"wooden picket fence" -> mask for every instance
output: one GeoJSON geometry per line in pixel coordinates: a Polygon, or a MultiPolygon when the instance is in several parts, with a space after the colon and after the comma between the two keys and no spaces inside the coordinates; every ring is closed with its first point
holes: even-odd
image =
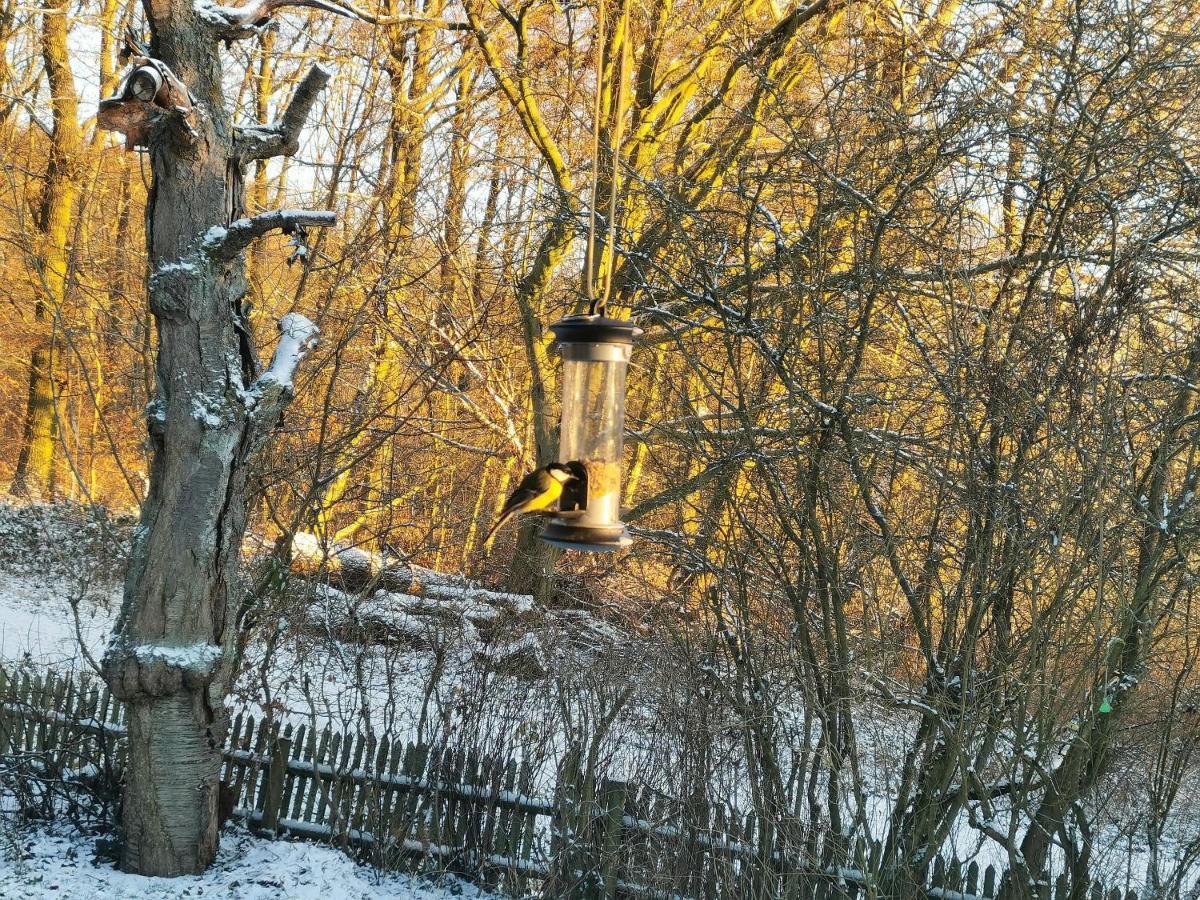
{"type": "MultiPolygon", "coordinates": [[[[223,794],[234,815],[263,833],[331,843],[385,868],[454,872],[510,895],[579,898],[787,898],[793,900],[898,896],[865,873],[880,845],[813,834],[800,852],[784,853],[766,823],[728,808],[677,803],[644,787],[587,775],[578,753],[568,752],[560,767],[553,799],[534,797],[534,774],[529,765],[465,749],[396,742],[383,737],[279,725],[242,713],[235,715],[224,752],[223,794]]],[[[13,674],[0,667],[0,756],[37,753],[53,760],[54,771],[70,773],[103,762],[119,770],[123,763],[125,730],[122,706],[95,679],[24,670],[13,674]]],[[[930,900],[968,900],[997,897],[1002,875],[990,866],[938,857],[924,892],[930,900]]],[[[1072,892],[1064,876],[1040,889],[1038,900],[1137,900],[1137,894],[1090,884],[1085,892],[1072,892]]]]}

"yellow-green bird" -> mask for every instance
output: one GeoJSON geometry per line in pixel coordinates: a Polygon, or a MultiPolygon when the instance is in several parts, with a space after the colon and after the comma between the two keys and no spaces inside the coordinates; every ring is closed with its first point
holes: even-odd
{"type": "Polygon", "coordinates": [[[564,485],[576,477],[567,466],[556,462],[539,468],[525,477],[505,503],[497,520],[485,537],[484,545],[488,543],[499,528],[516,515],[521,514],[547,511],[558,502],[562,494],[564,485]]]}

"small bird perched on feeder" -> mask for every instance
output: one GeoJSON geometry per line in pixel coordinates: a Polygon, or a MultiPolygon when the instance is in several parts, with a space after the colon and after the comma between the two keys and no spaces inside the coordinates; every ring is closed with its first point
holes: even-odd
{"type": "Polygon", "coordinates": [[[525,477],[505,503],[497,520],[487,534],[484,542],[485,546],[503,525],[516,515],[530,513],[549,511],[559,500],[563,492],[564,485],[578,477],[566,465],[554,462],[537,469],[525,477]]]}

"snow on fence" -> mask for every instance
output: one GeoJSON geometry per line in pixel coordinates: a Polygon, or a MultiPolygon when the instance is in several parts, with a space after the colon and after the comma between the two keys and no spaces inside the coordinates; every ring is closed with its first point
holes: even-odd
{"type": "MultiPolygon", "coordinates": [[[[331,843],[383,867],[455,872],[510,894],[579,898],[653,898],[781,897],[802,900],[891,896],[888,886],[865,874],[880,845],[823,835],[807,835],[802,853],[781,853],[769,824],[727,808],[674,802],[643,787],[587,775],[576,752],[565,755],[553,799],[534,797],[531,767],[472,750],[392,742],[387,738],[286,726],[240,713],[234,718],[224,751],[222,800],[227,814],[262,832],[331,843]]],[[[46,673],[10,672],[0,666],[0,756],[40,754],[53,760],[52,772],[94,772],[97,764],[124,765],[123,707],[94,679],[46,673]]],[[[994,867],[938,857],[925,892],[930,900],[968,900],[997,897],[1002,879],[994,867]]],[[[1137,894],[1092,884],[1075,893],[1061,875],[1053,885],[1041,884],[1037,900],[1137,900],[1137,894]]]]}

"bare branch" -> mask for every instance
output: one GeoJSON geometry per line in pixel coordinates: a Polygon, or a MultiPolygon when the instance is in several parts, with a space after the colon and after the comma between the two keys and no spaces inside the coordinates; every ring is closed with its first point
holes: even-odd
{"type": "Polygon", "coordinates": [[[332,77],[332,72],[318,64],[313,64],[298,86],[281,119],[269,125],[253,125],[240,128],[235,140],[237,154],[243,161],[296,154],[299,144],[299,135],[305,124],[317,97],[332,77]]]}
{"type": "Polygon", "coordinates": [[[738,456],[731,456],[711,463],[699,473],[642,501],[622,516],[625,523],[631,523],[660,507],[681,500],[728,471],[731,466],[744,464],[746,460],[738,456]]]}
{"type": "Polygon", "coordinates": [[[349,18],[362,18],[356,10],[331,0],[256,0],[244,6],[234,7],[220,5],[210,0],[195,0],[193,7],[200,19],[220,38],[227,41],[245,39],[260,33],[276,10],[286,7],[303,7],[314,8],[349,18]]]}
{"type": "Polygon", "coordinates": [[[471,25],[467,22],[461,22],[444,19],[405,14],[386,16],[377,16],[371,13],[361,10],[349,3],[341,4],[352,12],[356,18],[373,25],[382,26],[406,26],[414,28],[431,28],[443,30],[453,30],[467,31],[471,30],[471,25]]]}
{"type": "Polygon", "coordinates": [[[497,84],[515,110],[526,132],[542,154],[561,196],[568,197],[573,194],[571,174],[564,155],[545,120],[542,109],[532,90],[529,78],[529,68],[525,57],[527,41],[524,18],[512,18],[501,6],[500,10],[512,25],[516,33],[518,56],[516,67],[505,67],[482,21],[482,4],[468,1],[464,6],[471,28],[475,33],[480,49],[497,84]],[[516,80],[509,73],[508,68],[516,69],[516,80]]]}
{"type": "Polygon", "coordinates": [[[201,248],[211,258],[221,261],[231,261],[254,240],[273,230],[279,229],[286,233],[309,227],[328,227],[334,225],[336,220],[335,213],[331,211],[291,210],[276,210],[248,218],[239,219],[224,228],[218,226],[209,230],[202,241],[201,248]]]}

